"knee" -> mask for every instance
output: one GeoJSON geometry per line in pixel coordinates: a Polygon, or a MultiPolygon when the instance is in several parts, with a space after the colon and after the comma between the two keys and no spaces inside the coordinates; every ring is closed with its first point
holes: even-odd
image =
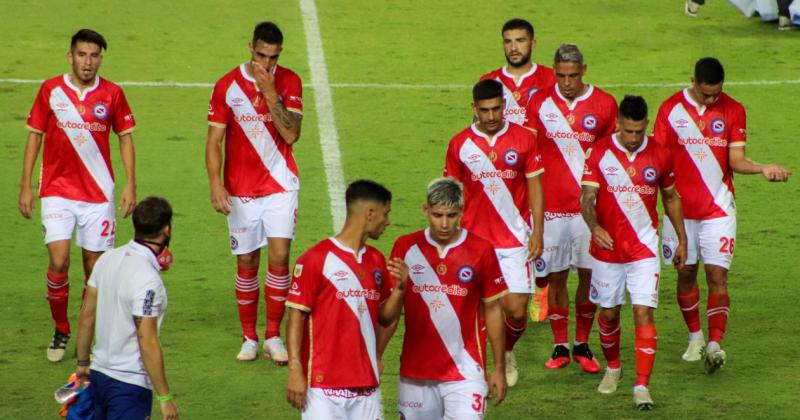
{"type": "Polygon", "coordinates": [[[241,266],[251,267],[258,266],[260,260],[260,256],[258,251],[252,253],[240,255],[237,256],[237,264],[241,266]]]}
{"type": "Polygon", "coordinates": [[[600,311],[600,316],[605,323],[610,324],[616,324],[619,320],[619,312],[612,309],[604,309],[600,311]]]}
{"type": "Polygon", "coordinates": [[[524,305],[514,305],[507,308],[505,312],[506,312],[506,316],[512,323],[519,324],[525,322],[527,318],[527,314],[524,305]]]}
{"type": "Polygon", "coordinates": [[[727,271],[723,268],[718,268],[707,268],[707,279],[709,288],[712,293],[719,289],[723,291],[727,289],[727,271]]]}
{"type": "Polygon", "coordinates": [[[65,273],[69,271],[69,267],[70,263],[69,258],[69,254],[64,256],[51,256],[50,259],[49,269],[53,272],[58,273],[65,273]]]}

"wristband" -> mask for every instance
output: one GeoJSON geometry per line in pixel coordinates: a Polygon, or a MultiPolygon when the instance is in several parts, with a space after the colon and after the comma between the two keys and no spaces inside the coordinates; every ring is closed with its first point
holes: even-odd
{"type": "Polygon", "coordinates": [[[85,367],[90,366],[90,360],[78,360],[77,362],[77,366],[81,367],[85,367]]]}
{"type": "Polygon", "coordinates": [[[168,394],[163,396],[159,395],[156,395],[156,399],[160,402],[164,402],[172,400],[172,398],[171,394],[168,394]]]}

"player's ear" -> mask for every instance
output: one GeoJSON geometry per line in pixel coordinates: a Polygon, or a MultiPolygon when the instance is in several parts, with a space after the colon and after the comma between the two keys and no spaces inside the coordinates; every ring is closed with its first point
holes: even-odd
{"type": "Polygon", "coordinates": [[[530,47],[531,45],[531,50],[532,50],[536,48],[536,40],[537,39],[533,38],[531,40],[530,47]]]}
{"type": "Polygon", "coordinates": [[[587,70],[587,64],[584,63],[582,66],[582,72],[581,70],[582,75],[585,75],[587,70]]]}
{"type": "Polygon", "coordinates": [[[424,215],[427,216],[429,215],[429,207],[427,203],[424,203],[422,206],[422,210],[424,215]]]}

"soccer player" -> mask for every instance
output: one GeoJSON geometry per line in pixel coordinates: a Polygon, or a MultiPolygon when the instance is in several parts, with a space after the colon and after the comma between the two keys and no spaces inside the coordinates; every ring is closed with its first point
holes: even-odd
{"type": "Polygon", "coordinates": [[[402,305],[402,295],[408,275],[408,267],[399,259],[387,261],[378,250],[365,244],[368,239],[377,240],[388,225],[392,194],[383,186],[373,181],[359,180],[349,185],[346,191],[347,214],[344,226],[336,236],[323,240],[308,250],[297,260],[288,299],[287,341],[289,353],[287,399],[291,405],[301,410],[303,419],[376,419],[382,417],[379,384],[379,361],[377,355],[377,323],[387,327],[392,321],[389,317],[399,312],[402,305]]]}
{"type": "Polygon", "coordinates": [[[481,80],[494,79],[502,83],[503,87],[503,97],[506,103],[504,114],[506,120],[520,125],[524,124],[526,117],[526,107],[531,97],[536,92],[550,87],[556,82],[551,68],[531,62],[531,55],[536,46],[533,24],[523,19],[516,18],[508,21],[503,25],[501,32],[503,43],[503,47],[507,65],[481,76],[481,80]]]}
{"type": "Polygon", "coordinates": [[[451,139],[447,150],[444,174],[463,182],[465,193],[465,206],[462,223],[470,232],[489,241],[495,249],[503,275],[510,293],[501,299],[506,318],[505,363],[508,386],[514,386],[518,380],[518,367],[513,351],[514,345],[527,328],[527,304],[533,289],[533,273],[529,262],[541,255],[543,216],[542,189],[539,175],[543,172],[533,134],[519,125],[503,120],[504,105],[502,84],[494,79],[481,80],[474,86],[472,107],[476,121],[451,139]]]}
{"type": "Polygon", "coordinates": [[[409,280],[404,297],[405,325],[398,390],[399,410],[403,419],[483,419],[487,395],[491,391],[497,405],[504,399],[506,388],[504,361],[504,323],[500,298],[508,293],[492,244],[459,227],[464,205],[462,185],[451,177],[432,181],[427,188],[427,200],[422,209],[429,222],[428,228],[400,237],[395,243],[391,256],[402,259],[410,269],[409,280]],[[493,367],[487,384],[485,335],[479,332],[479,316],[482,312],[492,349],[493,367]]]}
{"type": "Polygon", "coordinates": [[[32,185],[32,174],[44,137],[44,147],[38,191],[41,202],[42,229],[49,256],[47,275],[47,298],[56,328],[46,354],[51,363],[63,360],[71,331],[67,313],[70,285],[68,276],[70,261],[70,240],[77,224],[76,242],[82,249],[82,259],[85,279],[89,278],[95,263],[101,254],[114,247],[116,226],[114,203],[115,183],[110,154],[109,135],[112,129],[119,138],[120,153],[126,174],[126,185],[120,199],[120,209],[125,218],[131,213],[136,201],[135,158],[132,134],[135,122],[122,88],[98,75],[107,43],[102,35],[90,29],[81,29],[73,35],[67,56],[72,72],[46,80],[40,88],[27,121],[28,136],[24,154],[19,199],[19,210],[25,218],[32,218],[35,200],[32,185]]]}
{"type": "Polygon", "coordinates": [[[589,299],[589,289],[591,277],[591,259],[588,251],[591,235],[580,215],[581,179],[586,152],[596,139],[611,135],[616,130],[617,106],[614,97],[593,85],[585,83],[583,79],[587,67],[577,45],[563,44],[555,52],[554,67],[557,84],[534,95],[529,103],[526,126],[536,134],[545,173],[542,178],[545,205],[544,222],[544,243],[542,256],[535,261],[537,279],[548,285],[548,315],[554,339],[554,349],[551,357],[544,365],[550,369],[559,369],[570,363],[569,335],[569,311],[570,301],[567,289],[567,282],[570,268],[577,268],[579,280],[575,295],[575,340],[571,355],[586,373],[598,373],[601,367],[587,344],[594,320],[596,307],[589,299]]]}
{"type": "MultiPolygon", "coordinates": [[[[654,128],[655,139],[672,151],[676,173],[676,187],[684,203],[685,227],[688,236],[686,264],[678,272],[677,299],[689,332],[689,344],[682,358],[687,361],[699,361],[705,352],[707,372],[712,373],[725,363],[726,354],[720,347],[726,327],[730,304],[727,286],[728,273],[733,257],[736,232],[736,212],[734,198],[733,173],[746,174],[762,174],[768,182],[786,182],[791,174],[789,170],[775,164],[760,164],[748,159],[745,152],[746,132],[746,114],[742,105],[723,92],[724,68],[716,58],[706,57],[697,61],[691,87],[681,90],[666,100],[659,109],[654,128]],[[703,261],[708,287],[707,310],[709,341],[706,347],[699,317],[699,291],[697,285],[698,260],[703,261]]],[[[675,253],[676,238],[674,225],[664,220],[662,255],[667,263],[675,253]]]]}
{"type": "MultiPolygon", "coordinates": [[[[619,318],[621,305],[625,303],[625,288],[629,292],[633,308],[635,328],[636,381],[633,393],[635,406],[642,411],[652,409],[653,401],[649,393],[648,384],[655,358],[657,335],[653,315],[658,299],[660,268],[658,257],[657,208],[658,189],[662,191],[665,213],[679,227],[683,220],[680,197],[676,192],[671,158],[667,151],[645,136],[648,124],[646,103],[642,97],[626,95],[619,107],[618,132],[597,142],[587,153],[588,157],[582,179],[581,212],[592,236],[590,251],[593,258],[590,299],[601,306],[598,328],[604,356],[607,362],[607,370],[598,388],[599,393],[614,393],[622,373],[619,346],[620,329],[619,318]]],[[[686,256],[684,229],[679,229],[674,264],[680,268],[686,256]]]]}
{"type": "Polygon", "coordinates": [[[297,165],[291,147],[299,138],[302,119],[302,87],[300,78],[292,71],[276,64],[282,51],[283,34],[273,22],[262,22],[255,27],[249,47],[251,55],[249,62],[239,65],[220,79],[215,85],[210,103],[208,117],[209,128],[206,149],[206,166],[209,180],[211,201],[214,210],[227,215],[231,251],[237,258],[237,272],[235,280],[235,291],[242,332],[242,347],[236,358],[241,361],[251,361],[257,359],[258,349],[257,319],[259,291],[258,272],[262,247],[268,246],[268,269],[264,289],[267,324],[263,349],[265,358],[271,358],[276,365],[286,365],[287,359],[286,350],[280,336],[280,328],[290,281],[288,268],[291,242],[295,232],[299,184],[297,165]],[[220,179],[223,138],[225,143],[224,183],[220,179]]]}

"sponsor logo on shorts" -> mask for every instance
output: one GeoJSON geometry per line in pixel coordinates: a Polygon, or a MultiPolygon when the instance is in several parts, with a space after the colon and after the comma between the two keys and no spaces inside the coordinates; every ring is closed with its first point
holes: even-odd
{"type": "MultiPolygon", "coordinates": [[[[375,393],[377,388],[322,388],[323,395],[327,397],[333,397],[349,399],[354,398],[369,396],[375,393]]],[[[318,382],[322,382],[318,375],[318,382]]]]}
{"type": "Polygon", "coordinates": [[[558,219],[570,219],[580,215],[580,213],[570,212],[551,212],[547,211],[543,214],[546,221],[550,221],[558,219]]]}
{"type": "Polygon", "coordinates": [[[399,406],[405,408],[419,409],[423,408],[423,402],[419,401],[408,401],[400,400],[399,402],[399,406]]]}
{"type": "Polygon", "coordinates": [[[546,266],[546,264],[544,260],[540,258],[537,258],[534,264],[537,272],[542,272],[545,270],[546,266]]]}
{"type": "Polygon", "coordinates": [[[457,276],[459,281],[463,283],[467,283],[471,282],[474,276],[474,268],[468,265],[466,265],[459,268],[457,272],[457,276]]]}
{"type": "Polygon", "coordinates": [[[230,244],[231,250],[236,250],[238,247],[238,241],[234,236],[230,236],[230,240],[231,240],[230,244]]]}
{"type": "Polygon", "coordinates": [[[592,299],[596,299],[599,297],[599,293],[597,289],[594,285],[591,285],[590,290],[590,295],[592,299]]]}
{"type": "Polygon", "coordinates": [[[375,269],[373,272],[373,278],[377,286],[381,286],[383,280],[381,270],[379,269],[375,269]]]}
{"type": "Polygon", "coordinates": [[[714,120],[713,120],[711,124],[711,130],[716,134],[721,134],[725,131],[726,125],[725,121],[723,119],[719,118],[714,120]]]}
{"type": "Polygon", "coordinates": [[[592,130],[596,128],[598,122],[597,117],[592,114],[587,114],[582,120],[582,124],[584,128],[588,130],[592,130]]]}
{"type": "Polygon", "coordinates": [[[506,164],[510,166],[514,166],[518,163],[519,155],[517,151],[513,149],[509,149],[504,155],[504,160],[506,164]]]}
{"type": "Polygon", "coordinates": [[[96,118],[100,120],[104,120],[108,115],[108,108],[105,103],[99,102],[94,105],[93,110],[93,114],[96,118]]]}
{"type": "Polygon", "coordinates": [[[672,257],[673,253],[672,249],[667,245],[665,244],[663,245],[662,246],[662,252],[663,256],[665,259],[669,259],[672,257]]]}
{"type": "Polygon", "coordinates": [[[652,183],[656,181],[657,176],[657,172],[655,168],[651,166],[647,166],[644,170],[642,174],[645,181],[649,182],[647,183],[652,183]]]}

